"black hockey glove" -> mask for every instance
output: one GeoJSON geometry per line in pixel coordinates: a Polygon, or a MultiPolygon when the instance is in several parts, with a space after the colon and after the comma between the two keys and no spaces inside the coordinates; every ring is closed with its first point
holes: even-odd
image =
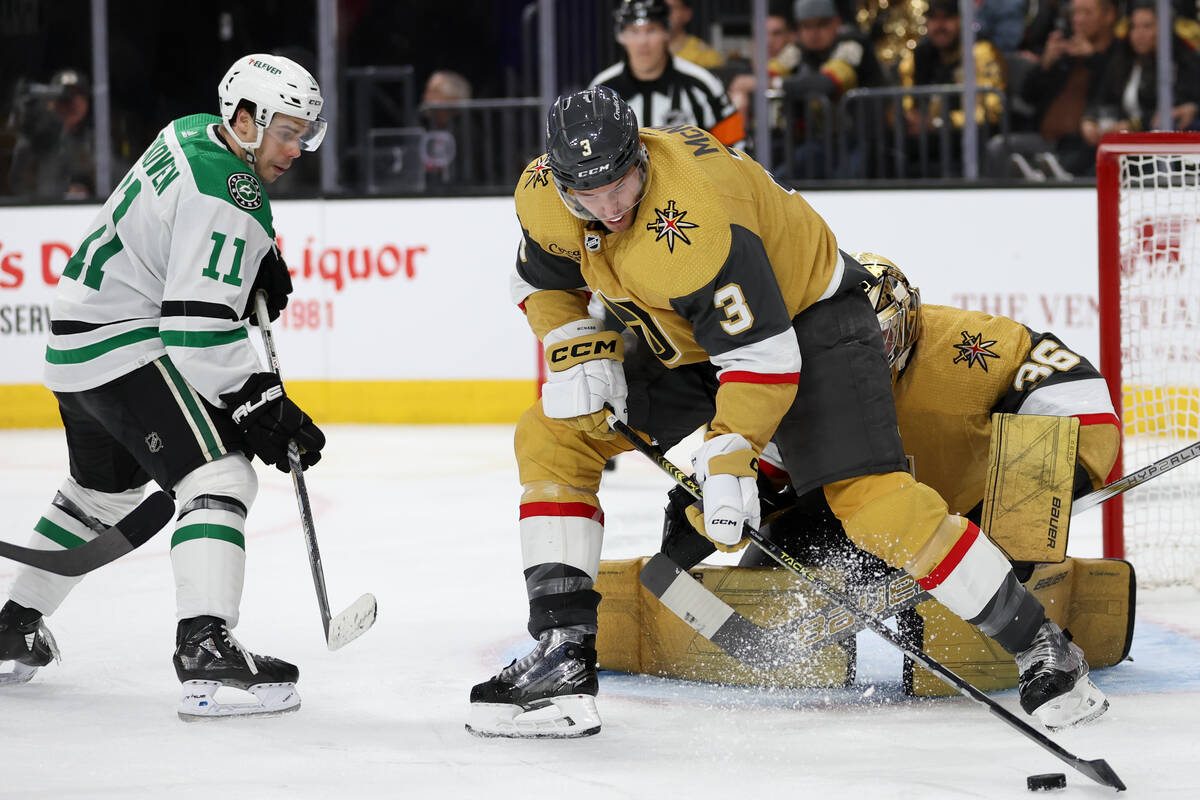
{"type": "Polygon", "coordinates": [[[260,290],[265,291],[269,317],[271,321],[276,320],[288,302],[288,296],[294,289],[288,268],[276,246],[273,244],[260,263],[257,275],[253,284],[247,306],[242,316],[243,320],[248,317],[251,324],[259,325],[255,309],[255,297],[260,290]]]}
{"type": "Polygon", "coordinates": [[[306,468],[318,462],[325,442],[325,436],[309,417],[285,395],[280,379],[275,374],[263,372],[253,374],[239,390],[221,395],[220,399],[226,403],[234,422],[240,427],[253,454],[282,472],[290,472],[287,450],[289,440],[295,440],[298,446],[302,465],[306,468]]]}

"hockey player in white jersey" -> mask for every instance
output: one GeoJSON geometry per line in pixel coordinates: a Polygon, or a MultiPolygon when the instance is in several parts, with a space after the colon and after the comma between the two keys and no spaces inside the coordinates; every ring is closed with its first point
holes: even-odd
{"type": "MultiPolygon", "coordinates": [[[[258,490],[253,455],[287,473],[287,442],[296,440],[306,467],[318,462],[325,439],[320,429],[285,393],[278,377],[263,366],[248,336],[256,291],[266,291],[272,318],[284,308],[293,285],[275,244],[272,212],[264,187],[286,172],[303,151],[316,150],[325,134],[320,87],[306,69],[284,57],[254,53],[236,61],[219,84],[220,116],[200,113],[170,122],[124,177],[88,229],[64,269],[52,310],[43,382],[57,397],[68,444],[70,473],[35,528],[32,546],[49,549],[72,547],[89,540],[137,506],[150,479],[173,494],[178,508],[171,546],[178,619],[174,665],[183,687],[181,718],[287,711],[298,709],[297,667],[278,659],[253,655],[234,639],[244,579],[246,517],[258,490]],[[212,696],[221,684],[249,690],[259,702],[221,705],[212,696]]],[[[14,662],[0,680],[24,681],[58,654],[42,616],[53,614],[78,580],[28,568],[20,571],[0,612],[0,662],[14,662]]]]}

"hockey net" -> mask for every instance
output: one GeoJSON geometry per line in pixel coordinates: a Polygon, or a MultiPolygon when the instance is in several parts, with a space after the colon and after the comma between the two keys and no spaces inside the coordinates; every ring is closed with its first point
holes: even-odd
{"type": "MultiPolygon", "coordinates": [[[[1109,135],[1099,146],[1097,165],[1101,363],[1123,421],[1123,447],[1112,477],[1128,473],[1200,440],[1200,134],[1156,134],[1109,135]]],[[[1141,586],[1200,584],[1200,479],[1194,466],[1188,465],[1157,477],[1104,505],[1104,555],[1127,558],[1134,566],[1141,586]]]]}

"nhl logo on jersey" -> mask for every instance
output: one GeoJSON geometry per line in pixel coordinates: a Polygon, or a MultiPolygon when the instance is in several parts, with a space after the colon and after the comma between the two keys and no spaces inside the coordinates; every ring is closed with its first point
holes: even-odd
{"type": "Polygon", "coordinates": [[[260,185],[256,177],[250,173],[239,172],[229,176],[227,184],[230,195],[234,202],[240,207],[246,210],[255,210],[261,207],[263,203],[263,197],[260,185]]]}
{"type": "Polygon", "coordinates": [[[601,245],[601,238],[598,234],[592,233],[586,233],[584,244],[586,249],[591,252],[595,252],[599,250],[601,245]]]}
{"type": "Polygon", "coordinates": [[[676,239],[682,240],[683,244],[691,244],[690,240],[684,232],[684,229],[700,227],[697,223],[683,221],[688,211],[677,209],[675,201],[671,200],[667,205],[666,209],[654,209],[657,219],[646,224],[646,229],[656,232],[656,241],[666,238],[669,252],[673,253],[674,245],[676,239]]]}
{"type": "Polygon", "coordinates": [[[161,451],[164,445],[163,441],[157,432],[152,432],[145,437],[145,441],[148,449],[151,453],[157,453],[161,451]]]}

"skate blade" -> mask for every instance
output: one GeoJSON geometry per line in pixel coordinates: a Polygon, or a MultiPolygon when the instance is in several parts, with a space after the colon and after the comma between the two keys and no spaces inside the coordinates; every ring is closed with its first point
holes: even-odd
{"type": "Polygon", "coordinates": [[[472,703],[469,720],[465,726],[466,730],[473,735],[486,738],[579,738],[599,733],[601,722],[592,695],[577,694],[548,698],[535,708],[527,709],[517,705],[489,703],[472,703]]]}
{"type": "Polygon", "coordinates": [[[178,711],[181,721],[190,722],[229,717],[276,716],[297,711],[301,702],[294,683],[268,683],[251,685],[246,690],[255,696],[258,702],[236,703],[220,703],[215,700],[215,693],[223,685],[219,682],[194,680],[182,683],[183,695],[178,711]]]}
{"type": "Polygon", "coordinates": [[[12,670],[8,672],[0,672],[0,685],[14,685],[29,682],[37,672],[39,668],[26,665],[19,662],[12,661],[12,670]]]}
{"type": "Polygon", "coordinates": [[[1102,691],[1085,675],[1076,684],[1072,690],[1048,701],[1033,712],[1045,728],[1053,732],[1067,728],[1085,725],[1097,719],[1109,709],[1109,703],[1102,691]]]}

